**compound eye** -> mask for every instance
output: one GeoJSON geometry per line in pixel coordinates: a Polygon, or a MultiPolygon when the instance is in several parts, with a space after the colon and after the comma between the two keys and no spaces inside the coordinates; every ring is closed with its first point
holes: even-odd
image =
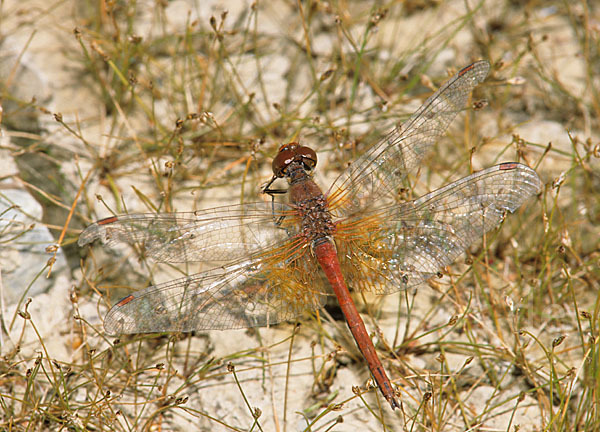
{"type": "Polygon", "coordinates": [[[287,168],[293,163],[302,163],[304,169],[310,171],[314,169],[317,163],[317,156],[315,152],[308,147],[301,146],[297,143],[292,143],[281,146],[277,155],[274,159],[272,165],[273,172],[276,177],[285,177],[287,168]]]}
{"type": "Polygon", "coordinates": [[[285,171],[290,164],[294,161],[297,155],[297,150],[299,147],[298,143],[292,143],[281,146],[276,157],[273,160],[272,164],[272,168],[273,172],[276,177],[285,177],[285,171]]]}
{"type": "Polygon", "coordinates": [[[297,152],[301,159],[301,160],[305,168],[310,171],[314,169],[317,163],[317,156],[315,151],[308,147],[298,147],[297,152]]]}

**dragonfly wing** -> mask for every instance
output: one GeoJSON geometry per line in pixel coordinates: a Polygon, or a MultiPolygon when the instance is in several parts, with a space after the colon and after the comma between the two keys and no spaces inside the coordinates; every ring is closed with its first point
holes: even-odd
{"type": "Polygon", "coordinates": [[[470,94],[475,87],[484,80],[490,68],[488,61],[479,61],[464,68],[443,85],[406,121],[392,130],[388,135],[348,167],[333,184],[328,193],[331,209],[340,216],[348,216],[378,202],[378,206],[392,204],[397,190],[408,173],[416,169],[425,155],[429,152],[436,141],[446,130],[451,122],[459,112],[463,110],[470,94]]]}
{"type": "Polygon", "coordinates": [[[148,256],[160,262],[228,262],[252,256],[284,241],[297,233],[299,219],[287,204],[259,202],[221,207],[193,212],[157,214],[133,214],[110,217],[92,224],[86,228],[80,236],[78,243],[81,247],[99,238],[104,244],[126,243],[138,246],[148,256]]]}
{"type": "Polygon", "coordinates": [[[540,192],[542,184],[535,171],[524,165],[516,163],[504,163],[481,171],[450,184],[411,202],[388,207],[362,216],[366,223],[382,228],[378,230],[365,230],[355,217],[341,222],[339,226],[339,235],[343,237],[340,256],[351,270],[347,272],[350,286],[386,294],[417,285],[436,275],[443,267],[450,264],[474,242],[501,223],[507,212],[514,212],[531,196],[540,192]]]}
{"type": "Polygon", "coordinates": [[[118,302],[107,314],[104,325],[106,332],[114,335],[121,334],[163,332],[185,332],[197,330],[246,328],[271,325],[296,318],[306,312],[316,310],[324,304],[326,291],[322,282],[324,277],[317,278],[321,272],[314,260],[310,259],[308,250],[301,240],[290,240],[289,244],[260,258],[243,260],[205,272],[153,286],[136,292],[118,302]]]}

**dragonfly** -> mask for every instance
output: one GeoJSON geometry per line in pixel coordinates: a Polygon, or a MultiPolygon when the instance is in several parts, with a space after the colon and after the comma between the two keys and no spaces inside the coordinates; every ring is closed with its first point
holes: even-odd
{"type": "Polygon", "coordinates": [[[440,274],[440,269],[450,264],[472,244],[501,223],[508,212],[514,212],[531,196],[540,193],[542,184],[536,172],[524,164],[513,162],[502,163],[472,174],[412,201],[402,200],[399,192],[408,174],[417,171],[424,157],[458,114],[464,110],[472,90],[487,77],[490,67],[488,61],[478,61],[462,69],[440,87],[418,110],[350,164],[324,193],[312,178],[318,159],[315,151],[296,142],[282,145],[272,163],[273,176],[261,191],[272,195],[272,199],[189,212],[116,215],[94,222],[81,233],[78,243],[83,246],[98,239],[108,246],[123,242],[140,247],[147,256],[159,262],[174,263],[204,262],[208,270],[135,291],[116,303],[105,316],[104,325],[106,333],[112,335],[143,333],[236,329],[271,325],[297,319],[304,314],[319,311],[332,293],[336,296],[349,328],[381,393],[393,409],[399,407],[397,391],[392,385],[348,289],[388,294],[415,287],[440,274]],[[288,179],[287,202],[274,199],[273,182],[282,178],[288,179]]]}

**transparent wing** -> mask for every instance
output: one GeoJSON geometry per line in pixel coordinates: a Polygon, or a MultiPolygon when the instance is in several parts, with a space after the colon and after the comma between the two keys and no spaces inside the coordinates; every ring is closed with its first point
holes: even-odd
{"type": "Polygon", "coordinates": [[[295,318],[322,305],[327,287],[324,275],[307,253],[309,249],[304,237],[298,235],[299,218],[296,211],[286,204],[270,203],[250,203],[187,213],[159,214],[133,214],[110,217],[95,223],[86,228],[79,238],[79,245],[83,246],[98,239],[107,245],[126,243],[139,247],[147,256],[162,262],[178,262],[201,261],[220,264],[207,271],[154,286],[135,292],[114,305],[105,318],[105,328],[108,334],[138,333],[240,328],[269,325],[295,318]]]}
{"type": "Polygon", "coordinates": [[[328,194],[332,210],[338,216],[348,216],[374,205],[380,206],[392,204],[397,190],[405,176],[418,166],[425,154],[429,152],[439,136],[443,134],[457,114],[463,110],[473,88],[483,81],[489,72],[490,66],[487,61],[479,61],[464,68],[443,85],[406,121],[400,125],[353,163],[341,174],[331,187],[328,194]]]}
{"type": "Polygon", "coordinates": [[[160,332],[184,332],[197,330],[245,328],[271,325],[296,318],[306,312],[320,308],[324,304],[326,293],[325,278],[313,260],[309,259],[306,246],[301,239],[291,240],[287,244],[263,257],[237,262],[201,273],[154,286],[133,293],[113,306],[105,318],[104,326],[107,334],[122,334],[160,332]]]}
{"type": "Polygon", "coordinates": [[[81,247],[99,238],[104,244],[111,246],[117,243],[126,243],[138,246],[148,256],[157,261],[174,263],[187,262],[231,262],[261,253],[295,235],[298,229],[298,219],[295,212],[287,204],[259,202],[240,205],[234,205],[187,213],[145,214],[133,214],[110,217],[90,225],[81,234],[78,243],[81,247]]]}
{"type": "Polygon", "coordinates": [[[504,163],[481,171],[450,184],[413,201],[381,209],[342,221],[338,228],[338,252],[350,287],[357,289],[373,290],[379,293],[386,294],[420,284],[435,275],[445,266],[450,264],[474,242],[501,223],[507,212],[513,212],[531,196],[540,192],[542,184],[535,171],[524,165],[516,163],[504,163]],[[367,225],[380,228],[371,230],[363,229],[367,225]]]}

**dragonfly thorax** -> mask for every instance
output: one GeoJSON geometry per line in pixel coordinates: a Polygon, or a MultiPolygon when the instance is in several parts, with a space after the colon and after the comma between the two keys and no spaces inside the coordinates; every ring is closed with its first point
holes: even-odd
{"type": "Polygon", "coordinates": [[[313,243],[325,238],[329,238],[335,232],[335,224],[329,211],[326,199],[323,195],[315,197],[298,202],[295,206],[298,213],[302,220],[302,235],[309,241],[313,243]]]}

